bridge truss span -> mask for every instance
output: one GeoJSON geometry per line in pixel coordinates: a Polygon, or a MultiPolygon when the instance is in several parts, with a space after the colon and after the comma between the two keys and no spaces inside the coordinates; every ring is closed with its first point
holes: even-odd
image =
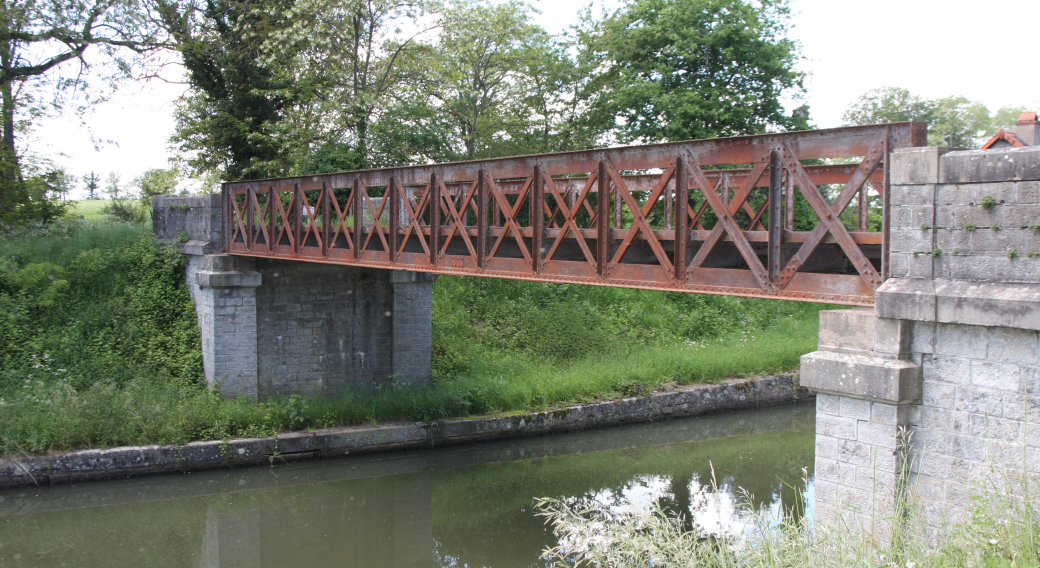
{"type": "Polygon", "coordinates": [[[887,274],[888,155],[893,149],[925,145],[926,125],[910,122],[836,129],[701,140],[230,183],[223,185],[224,250],[230,254],[436,273],[868,305],[887,274]]]}

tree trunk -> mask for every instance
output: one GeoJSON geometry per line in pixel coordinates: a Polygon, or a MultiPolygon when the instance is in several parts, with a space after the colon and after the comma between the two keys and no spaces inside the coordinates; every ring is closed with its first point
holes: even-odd
{"type": "Polygon", "coordinates": [[[0,143],[0,213],[11,213],[16,206],[13,194],[14,186],[18,179],[18,170],[17,155],[15,149],[15,138],[14,119],[15,103],[12,84],[11,71],[13,64],[13,50],[10,40],[0,43],[0,120],[2,120],[3,137],[0,143]]]}

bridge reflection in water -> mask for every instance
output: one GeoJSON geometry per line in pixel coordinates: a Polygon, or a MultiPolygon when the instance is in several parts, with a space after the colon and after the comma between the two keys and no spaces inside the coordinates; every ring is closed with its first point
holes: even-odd
{"type": "Polygon", "coordinates": [[[753,510],[766,512],[777,509],[780,500],[791,504],[802,487],[803,466],[813,473],[814,417],[812,405],[740,412],[604,430],[436,450],[287,465],[0,492],[0,566],[75,567],[332,567],[531,566],[555,539],[532,510],[534,497],[557,496],[616,505],[630,501],[643,506],[653,502],[683,513],[708,529],[739,530],[747,518],[737,507],[739,487],[754,494],[753,510]],[[720,503],[710,488],[712,463],[718,476],[720,503]]]}

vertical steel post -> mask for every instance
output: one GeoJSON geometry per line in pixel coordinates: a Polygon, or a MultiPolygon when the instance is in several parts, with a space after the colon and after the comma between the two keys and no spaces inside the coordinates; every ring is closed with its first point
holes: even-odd
{"type": "Polygon", "coordinates": [[[388,242],[389,246],[388,257],[391,263],[396,262],[398,249],[398,239],[400,207],[401,194],[399,181],[396,175],[391,175],[386,193],[384,197],[385,202],[384,207],[388,212],[388,229],[389,235],[388,242]]]}
{"type": "Polygon", "coordinates": [[[323,257],[327,257],[329,252],[329,237],[332,232],[330,228],[331,220],[330,210],[331,205],[330,192],[327,182],[322,181],[321,199],[322,221],[321,238],[322,242],[321,253],[323,257]]]}
{"type": "Polygon", "coordinates": [[[430,263],[435,266],[437,265],[440,243],[440,219],[441,201],[440,180],[437,172],[431,173],[431,181],[429,205],[430,209],[430,263]]]}
{"type": "Polygon", "coordinates": [[[299,188],[299,184],[295,183],[293,191],[293,252],[294,255],[299,254],[301,246],[300,240],[301,238],[302,216],[301,204],[302,198],[302,193],[299,188]]]}
{"type": "Polygon", "coordinates": [[[530,224],[532,231],[532,249],[533,270],[537,274],[542,272],[544,250],[544,236],[543,232],[544,226],[544,187],[543,170],[541,165],[534,165],[534,182],[532,188],[532,201],[530,224]]]}
{"type": "Polygon", "coordinates": [[[223,251],[226,253],[231,251],[232,241],[233,213],[231,200],[233,199],[233,189],[225,183],[222,187],[222,216],[221,221],[222,231],[223,251]]]}
{"type": "Polygon", "coordinates": [[[685,162],[682,157],[678,157],[676,162],[675,179],[675,227],[673,261],[676,281],[681,285],[686,283],[686,273],[687,253],[689,237],[688,190],[687,172],[685,162]]]}
{"type": "Polygon", "coordinates": [[[784,171],[783,173],[785,196],[785,229],[789,231],[794,231],[794,215],[795,201],[793,177],[788,172],[784,171]]]}
{"type": "Polygon", "coordinates": [[[247,209],[246,216],[246,225],[247,231],[244,240],[248,251],[251,252],[255,241],[256,235],[254,231],[255,227],[254,220],[254,204],[256,200],[255,195],[255,190],[251,184],[247,188],[247,194],[246,205],[247,209]]]}
{"type": "Polygon", "coordinates": [[[886,127],[883,148],[883,187],[879,190],[882,200],[882,239],[881,278],[882,282],[889,277],[889,272],[890,218],[890,170],[889,166],[890,162],[890,154],[891,132],[889,127],[886,127]]]}
{"type": "Polygon", "coordinates": [[[275,202],[276,198],[280,199],[272,184],[270,185],[268,191],[267,208],[268,206],[268,222],[269,226],[268,233],[268,252],[272,252],[276,243],[277,238],[276,234],[277,224],[277,206],[275,202]]]}
{"type": "Polygon", "coordinates": [[[768,273],[768,281],[777,284],[781,270],[782,256],[783,221],[782,216],[783,186],[781,172],[781,162],[778,154],[775,150],[770,152],[768,200],[768,251],[767,255],[768,273]]]}
{"type": "Polygon", "coordinates": [[[476,221],[477,233],[477,266],[482,269],[486,268],[486,263],[488,228],[488,206],[487,196],[488,190],[486,180],[486,170],[482,167],[478,170],[477,189],[477,217],[476,221]]]}
{"type": "Polygon", "coordinates": [[[598,162],[597,185],[597,270],[600,278],[607,278],[607,265],[609,261],[611,233],[609,220],[610,186],[607,179],[606,164],[602,160],[598,162]]]}
{"type": "Polygon", "coordinates": [[[354,255],[355,259],[360,259],[362,251],[363,241],[362,236],[363,228],[362,215],[363,211],[362,206],[362,185],[359,178],[355,178],[353,182],[352,191],[352,209],[354,218],[353,221],[354,243],[354,255]]]}

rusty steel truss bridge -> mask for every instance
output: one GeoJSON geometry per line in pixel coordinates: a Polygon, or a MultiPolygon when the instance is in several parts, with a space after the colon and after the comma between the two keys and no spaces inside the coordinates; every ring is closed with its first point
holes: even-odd
{"type": "Polygon", "coordinates": [[[891,150],[926,145],[926,124],[904,123],[700,140],[229,183],[223,185],[224,250],[229,254],[448,274],[865,305],[873,304],[873,294],[887,276],[889,158],[891,150]]]}

